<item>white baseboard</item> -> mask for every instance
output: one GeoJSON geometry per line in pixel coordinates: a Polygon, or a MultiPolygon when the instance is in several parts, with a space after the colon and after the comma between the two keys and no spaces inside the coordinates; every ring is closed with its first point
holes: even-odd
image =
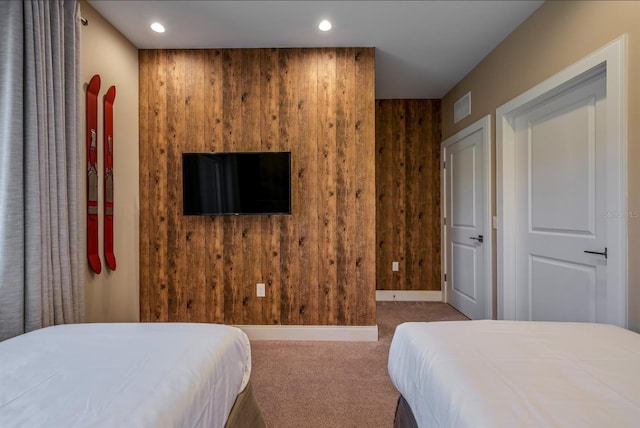
{"type": "Polygon", "coordinates": [[[441,302],[443,301],[442,291],[422,290],[376,290],[376,301],[418,301],[441,302]]]}
{"type": "Polygon", "coordinates": [[[334,326],[312,325],[234,325],[246,333],[250,340],[315,341],[378,341],[378,326],[334,326]]]}

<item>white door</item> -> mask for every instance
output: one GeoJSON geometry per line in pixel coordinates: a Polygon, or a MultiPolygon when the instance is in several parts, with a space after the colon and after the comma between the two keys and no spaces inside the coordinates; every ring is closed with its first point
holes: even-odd
{"type": "Polygon", "coordinates": [[[625,115],[626,36],[622,36],[516,97],[496,110],[497,210],[497,314],[499,319],[538,319],[595,321],[627,326],[627,292],[628,238],[627,173],[625,115]]]}
{"type": "Polygon", "coordinates": [[[606,198],[606,86],[605,72],[596,76],[537,104],[515,117],[516,195],[516,320],[606,322],[607,296],[606,271],[607,267],[606,198]]]}
{"type": "Polygon", "coordinates": [[[486,319],[492,317],[491,309],[490,276],[491,269],[490,258],[491,229],[488,225],[490,197],[487,173],[490,167],[484,163],[488,162],[487,143],[489,132],[489,116],[443,142],[442,149],[444,164],[443,183],[445,228],[444,239],[444,250],[447,302],[471,319],[486,319]]]}

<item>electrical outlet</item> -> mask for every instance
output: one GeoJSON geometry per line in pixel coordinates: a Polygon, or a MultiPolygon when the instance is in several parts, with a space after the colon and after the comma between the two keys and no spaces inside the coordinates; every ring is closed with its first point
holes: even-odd
{"type": "Polygon", "coordinates": [[[393,262],[392,263],[392,271],[397,272],[395,271],[399,271],[399,262],[395,261],[393,262]]]}
{"type": "Polygon", "coordinates": [[[265,297],[265,284],[263,283],[257,283],[256,286],[256,293],[257,297],[265,297]]]}

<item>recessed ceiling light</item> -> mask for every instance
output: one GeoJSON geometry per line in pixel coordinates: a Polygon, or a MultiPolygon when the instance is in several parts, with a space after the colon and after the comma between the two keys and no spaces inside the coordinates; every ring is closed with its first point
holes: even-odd
{"type": "Polygon", "coordinates": [[[332,27],[332,23],[327,20],[322,20],[319,25],[319,29],[322,31],[329,31],[332,27]]]}
{"type": "Polygon", "coordinates": [[[165,32],[165,29],[163,25],[157,22],[155,22],[151,24],[151,29],[156,32],[161,33],[165,32]]]}

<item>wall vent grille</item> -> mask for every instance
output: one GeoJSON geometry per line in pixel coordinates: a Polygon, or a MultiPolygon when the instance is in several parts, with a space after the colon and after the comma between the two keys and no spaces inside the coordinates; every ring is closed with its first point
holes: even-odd
{"type": "Polygon", "coordinates": [[[454,123],[458,122],[471,114],[471,93],[467,92],[464,96],[454,103],[454,123]]]}

